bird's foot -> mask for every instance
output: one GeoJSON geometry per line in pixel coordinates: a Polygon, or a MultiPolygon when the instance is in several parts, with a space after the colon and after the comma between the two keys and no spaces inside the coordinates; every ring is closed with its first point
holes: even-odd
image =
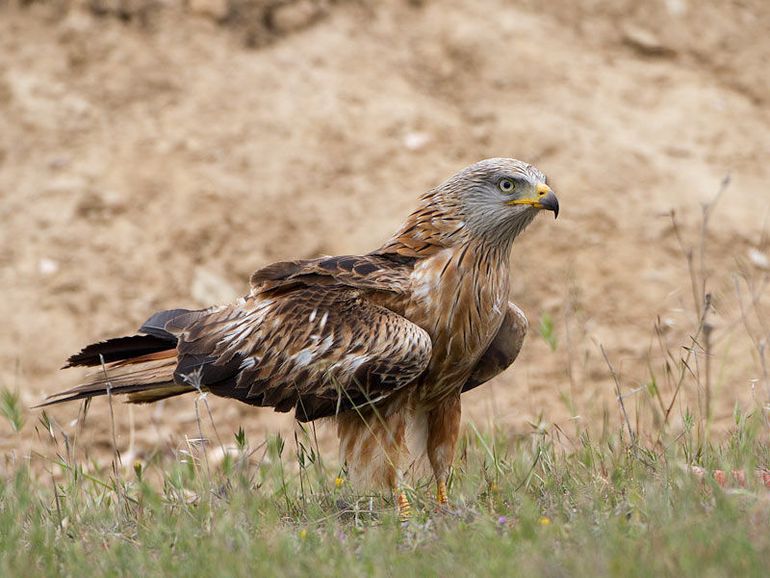
{"type": "Polygon", "coordinates": [[[442,480],[437,482],[437,493],[436,495],[439,508],[448,508],[449,503],[448,499],[446,483],[442,480]]]}
{"type": "Polygon", "coordinates": [[[396,498],[397,510],[400,522],[408,522],[411,518],[411,506],[405,493],[401,490],[396,490],[396,498]]]}

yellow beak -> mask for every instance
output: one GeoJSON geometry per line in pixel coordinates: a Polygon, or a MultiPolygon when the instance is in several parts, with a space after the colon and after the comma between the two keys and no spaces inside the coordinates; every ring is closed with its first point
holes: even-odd
{"type": "Polygon", "coordinates": [[[554,212],[556,218],[559,212],[559,204],[558,199],[549,186],[544,183],[539,183],[535,189],[535,197],[531,198],[517,199],[506,202],[509,205],[527,205],[537,209],[549,210],[554,212]]]}

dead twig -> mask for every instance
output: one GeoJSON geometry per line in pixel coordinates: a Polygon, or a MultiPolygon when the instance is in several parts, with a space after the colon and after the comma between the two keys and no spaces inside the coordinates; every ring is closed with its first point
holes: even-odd
{"type": "Polygon", "coordinates": [[[628,430],[631,446],[636,446],[636,438],[629,419],[628,416],[622,394],[620,388],[620,380],[618,375],[609,359],[609,358],[604,347],[600,343],[599,347],[606,363],[609,369],[615,385],[616,395],[621,411],[624,420],[628,430]]]}

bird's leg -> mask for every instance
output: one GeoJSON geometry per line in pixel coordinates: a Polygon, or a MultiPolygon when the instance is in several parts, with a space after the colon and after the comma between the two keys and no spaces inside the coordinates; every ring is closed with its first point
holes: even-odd
{"type": "Polygon", "coordinates": [[[399,520],[403,522],[408,521],[411,517],[411,507],[403,487],[400,473],[397,477],[398,481],[393,488],[393,493],[399,518],[399,520]]]}
{"type": "Polygon", "coordinates": [[[373,410],[364,414],[347,414],[338,417],[338,432],[343,463],[347,464],[349,476],[353,484],[362,487],[378,487],[391,489],[399,516],[403,520],[410,516],[410,504],[404,491],[400,465],[402,456],[405,452],[405,440],[406,424],[404,411],[397,409],[388,415],[378,414],[373,410]]]}
{"type": "Polygon", "coordinates": [[[459,430],[461,412],[460,397],[459,393],[455,396],[446,399],[427,412],[427,424],[428,428],[427,449],[428,457],[437,483],[437,500],[440,506],[444,506],[448,504],[447,488],[446,484],[454,456],[459,430]]]}
{"type": "Polygon", "coordinates": [[[437,501],[439,505],[448,505],[448,500],[446,482],[440,478],[437,482],[437,501]]]}
{"type": "Polygon", "coordinates": [[[403,475],[400,464],[404,449],[406,426],[402,413],[391,417],[387,420],[388,426],[383,437],[383,449],[385,453],[387,477],[395,499],[399,520],[403,522],[408,521],[411,516],[411,507],[404,489],[403,475]]]}

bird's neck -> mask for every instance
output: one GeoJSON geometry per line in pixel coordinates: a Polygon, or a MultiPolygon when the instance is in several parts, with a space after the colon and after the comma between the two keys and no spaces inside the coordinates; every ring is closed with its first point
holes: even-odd
{"type": "Polygon", "coordinates": [[[495,235],[480,234],[472,225],[465,221],[461,209],[429,195],[423,196],[421,206],[410,215],[401,227],[381,248],[374,252],[378,254],[391,254],[419,259],[428,258],[448,249],[462,250],[467,247],[473,248],[473,253],[485,253],[491,258],[508,262],[513,241],[523,227],[501,232],[495,235]]]}
{"type": "Polygon", "coordinates": [[[487,348],[500,326],[507,310],[510,276],[508,253],[495,246],[476,241],[460,246],[446,248],[416,261],[410,276],[411,289],[409,302],[404,312],[404,316],[427,331],[431,337],[435,354],[434,363],[441,365],[446,359],[455,360],[445,370],[451,374],[460,372],[455,381],[463,382],[468,377],[464,375],[487,348]],[[460,358],[465,361],[457,363],[460,358]]]}

